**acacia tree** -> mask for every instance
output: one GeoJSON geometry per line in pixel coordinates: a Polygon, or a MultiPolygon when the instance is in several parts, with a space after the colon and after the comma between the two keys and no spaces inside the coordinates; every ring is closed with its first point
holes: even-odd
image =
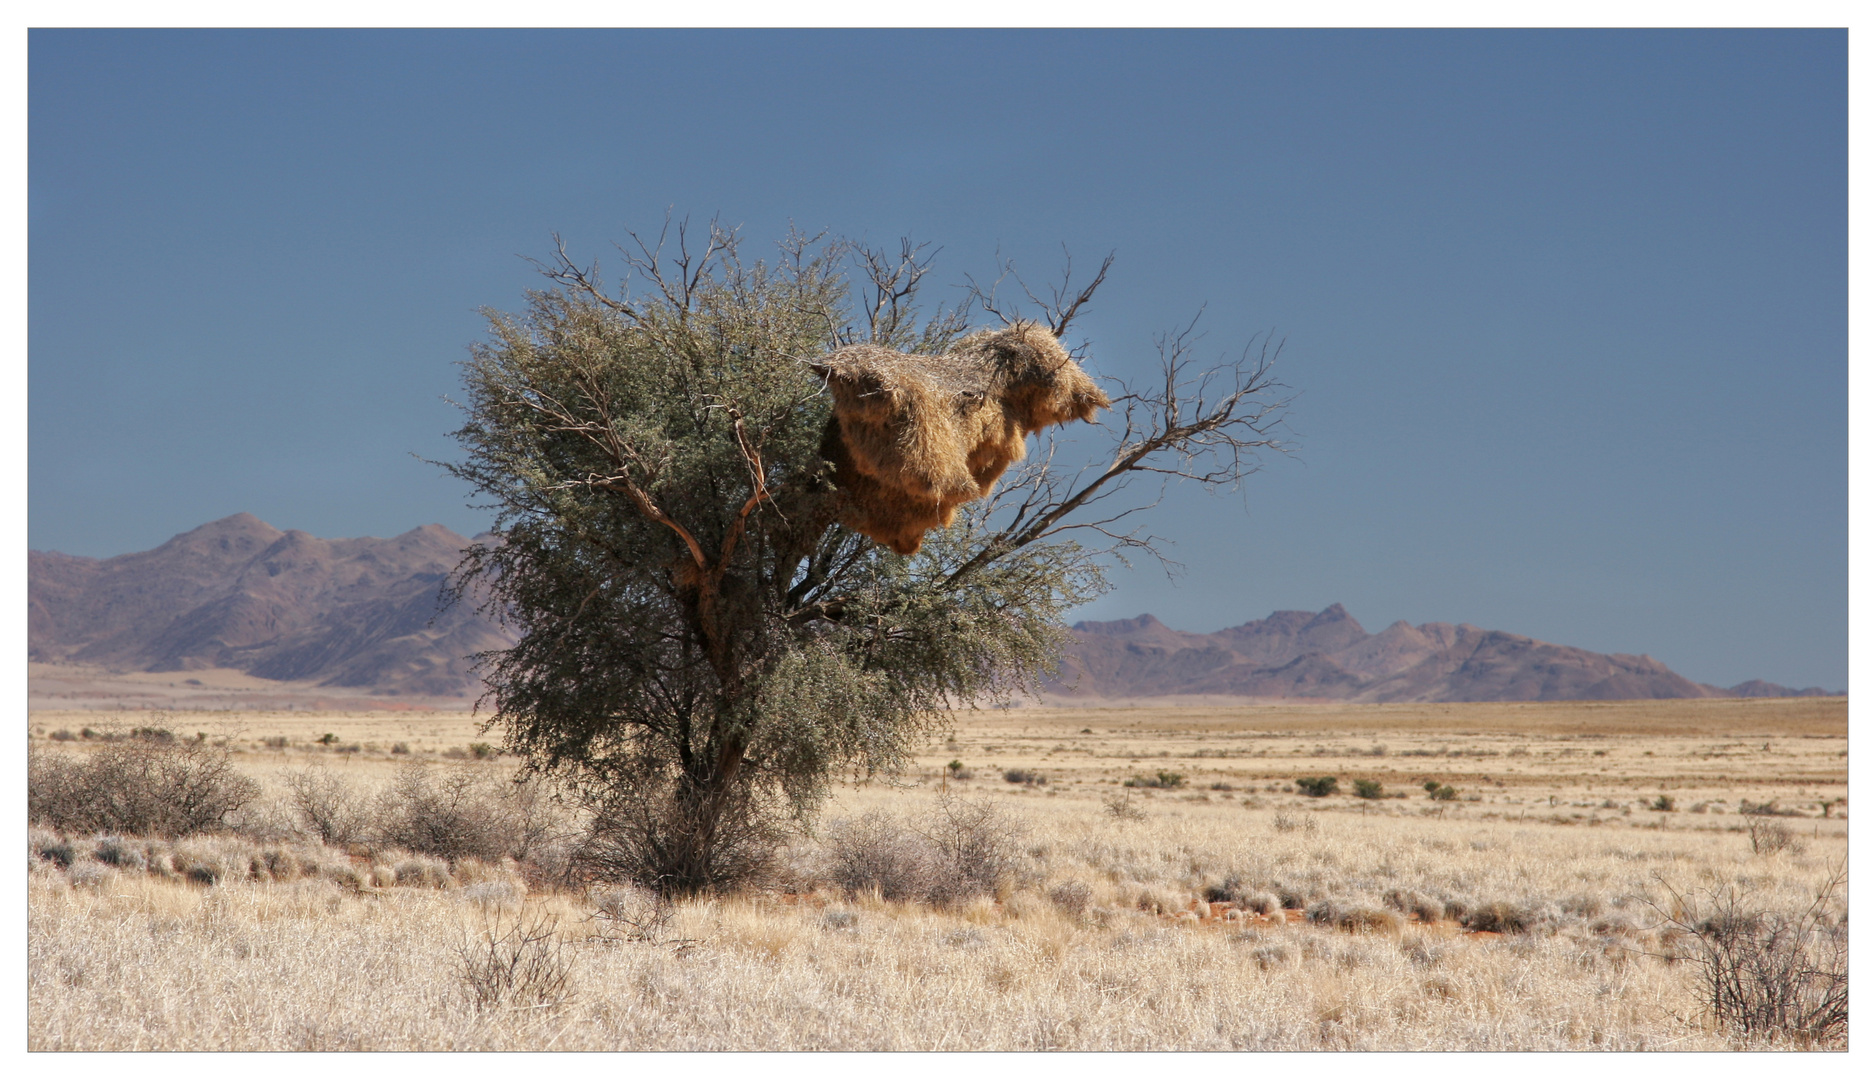
{"type": "MultiPolygon", "coordinates": [[[[482,656],[492,726],[532,769],[559,777],[595,814],[585,857],[593,871],[680,892],[732,885],[759,871],[783,820],[812,813],[835,776],[896,770],[952,710],[1032,689],[1053,669],[1066,638],[1061,613],[1101,592],[1104,556],[1154,544],[1122,521],[1153,500],[1115,501],[1137,477],[1233,484],[1256,467],[1255,450],[1275,448],[1282,403],[1269,398],[1271,349],[1249,348],[1236,364],[1194,373],[1189,331],[1161,341],[1163,376],[1149,391],[1117,393],[1108,449],[1081,471],[1062,468],[1053,442],[911,557],[897,555],[839,524],[839,493],[821,448],[831,403],[810,363],[838,346],[863,342],[912,353],[940,354],[963,335],[973,311],[1011,321],[1019,310],[974,283],[960,305],[923,316],[917,298],[931,259],[908,242],[895,253],[791,233],[770,260],[745,260],[737,236],[713,224],[700,242],[670,224],[656,240],[625,249],[626,281],[613,288],[570,258],[560,240],[522,314],[487,312],[491,333],[466,363],[462,462],[445,467],[493,502],[493,539],[470,549],[451,584],[519,633],[514,647],[482,656]]],[[[1106,277],[1106,262],[1088,285],[1024,297],[1058,338],[1106,277]]]]}

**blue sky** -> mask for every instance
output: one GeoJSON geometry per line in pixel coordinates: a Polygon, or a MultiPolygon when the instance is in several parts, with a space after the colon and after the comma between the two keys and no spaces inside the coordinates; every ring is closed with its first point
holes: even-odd
{"type": "Polygon", "coordinates": [[[144,548],[237,510],[324,536],[391,535],[434,520],[469,535],[487,524],[458,484],[415,458],[449,456],[457,362],[482,331],[479,306],[518,307],[555,230],[577,255],[605,257],[626,228],[655,229],[666,208],[735,223],[759,246],[795,223],[889,243],[904,234],[943,246],[933,279],[945,286],[990,273],[998,250],[1036,277],[1117,251],[1115,271],[1081,327],[1098,373],[1134,378],[1153,369],[1153,337],[1204,310],[1205,350],[1224,355],[1267,328],[1281,336],[1298,449],[1228,497],[1176,490],[1151,520],[1187,573],[1139,564],[1079,618],[1155,613],[1174,627],[1209,631],[1282,609],[1344,604],[1373,631],[1396,619],[1463,621],[1602,651],[1649,653],[1696,680],[1843,687],[1847,679],[1846,37],[1842,32],[33,32],[30,37],[29,544],[100,557],[144,548]]]}

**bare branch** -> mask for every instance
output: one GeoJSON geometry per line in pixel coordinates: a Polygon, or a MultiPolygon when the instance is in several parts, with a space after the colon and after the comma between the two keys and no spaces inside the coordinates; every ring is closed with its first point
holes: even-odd
{"type": "Polygon", "coordinates": [[[1234,486],[1259,469],[1258,451],[1287,452],[1288,446],[1277,436],[1288,402],[1266,396],[1282,387],[1269,374],[1283,347],[1266,335],[1252,341],[1235,363],[1193,374],[1191,354],[1195,322],[1159,340],[1162,368],[1158,386],[1150,391],[1126,391],[1116,396],[1118,429],[1112,459],[1089,478],[1087,469],[1067,480],[1053,470],[1053,447],[1037,467],[1025,469],[1005,493],[1018,492],[1010,502],[994,502],[986,513],[1008,515],[975,555],[951,573],[947,583],[959,582],[990,563],[1024,547],[1074,529],[1088,529],[1110,539],[1114,551],[1146,550],[1161,558],[1154,539],[1110,527],[1158,503],[1160,495],[1091,521],[1070,520],[1073,514],[1118,493],[1139,475],[1159,476],[1163,483],[1191,479],[1211,489],[1234,486]]]}

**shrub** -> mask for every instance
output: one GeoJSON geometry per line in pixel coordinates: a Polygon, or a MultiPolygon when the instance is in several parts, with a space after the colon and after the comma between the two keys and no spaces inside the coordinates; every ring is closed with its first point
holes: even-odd
{"type": "Polygon", "coordinates": [[[400,741],[394,743],[389,752],[394,755],[407,755],[411,752],[407,743],[400,741]]]}
{"type": "Polygon", "coordinates": [[[34,858],[51,863],[63,870],[71,866],[78,856],[73,844],[65,838],[53,832],[41,829],[30,829],[29,834],[29,852],[34,858]]]}
{"type": "Polygon", "coordinates": [[[1338,901],[1324,898],[1309,904],[1305,911],[1305,917],[1308,922],[1321,925],[1333,925],[1343,915],[1343,907],[1338,901]]]}
{"type": "Polygon", "coordinates": [[[1671,955],[1697,964],[1702,1002],[1715,1019],[1741,1035],[1790,1040],[1801,1046],[1840,1046],[1847,1040],[1848,998],[1847,994],[1848,926],[1840,895],[1847,873],[1840,867],[1803,911],[1776,911],[1765,908],[1752,893],[1732,884],[1699,893],[1680,893],[1663,883],[1671,897],[1666,907],[1649,904],[1677,934],[1671,955]]]}
{"type": "Polygon", "coordinates": [[[1671,812],[1675,810],[1676,802],[1672,797],[1662,794],[1657,797],[1650,805],[1650,809],[1661,812],[1671,812]]]}
{"type": "Polygon", "coordinates": [[[285,736],[271,736],[263,739],[262,742],[264,746],[270,749],[281,750],[287,748],[289,744],[289,739],[285,736]]]}
{"type": "Polygon", "coordinates": [[[837,822],[830,831],[828,845],[829,866],[826,878],[849,897],[876,891],[882,899],[902,902],[927,898],[933,884],[935,853],[926,838],[908,829],[889,816],[875,812],[853,821],[837,822]]]}
{"type": "Polygon", "coordinates": [[[74,738],[73,734],[67,729],[59,729],[51,734],[50,738],[55,741],[72,741],[74,738]]]}
{"type": "Polygon", "coordinates": [[[1297,789],[1304,795],[1312,797],[1323,797],[1338,792],[1338,779],[1333,776],[1321,776],[1319,777],[1298,777],[1295,782],[1297,789]]]}
{"type": "Polygon", "coordinates": [[[589,892],[589,900],[597,906],[591,917],[602,929],[601,940],[664,945],[673,939],[669,929],[676,916],[677,910],[670,897],[662,893],[627,886],[597,889],[589,892]]]}
{"type": "Polygon", "coordinates": [[[476,760],[486,760],[498,756],[499,751],[491,744],[486,742],[476,742],[469,745],[468,749],[476,760]]]}
{"type": "Polygon", "coordinates": [[[1179,788],[1187,785],[1184,774],[1160,769],[1153,778],[1139,775],[1123,782],[1126,787],[1169,789],[1179,788]]]}
{"type": "Polygon", "coordinates": [[[1017,870],[1017,846],[1024,831],[1021,825],[987,802],[941,798],[930,818],[927,836],[937,848],[939,870],[930,893],[933,904],[947,905],[999,893],[1017,870]]]}
{"type": "Polygon", "coordinates": [[[1048,782],[1046,776],[1038,772],[1022,769],[1010,769],[1003,774],[1006,782],[1028,786],[1046,785],[1048,782]]]}
{"type": "Polygon", "coordinates": [[[175,837],[225,827],[227,818],[259,795],[259,785],[234,771],[226,748],[195,742],[146,736],[117,740],[82,759],[62,753],[31,752],[28,761],[29,821],[70,833],[121,833],[175,837]]]}
{"type": "Polygon", "coordinates": [[[1397,915],[1384,909],[1365,907],[1355,907],[1340,911],[1334,922],[1335,928],[1351,933],[1398,933],[1401,928],[1401,921],[1397,915]]]}
{"type": "Polygon", "coordinates": [[[556,917],[543,913],[518,916],[511,922],[498,911],[485,909],[481,936],[465,942],[458,949],[458,972],[478,1011],[505,1006],[522,1008],[560,1004],[572,995],[571,963],[563,951],[556,917]]]}
{"type": "Polygon", "coordinates": [[[1237,875],[1227,877],[1220,883],[1206,885],[1200,892],[1201,898],[1208,903],[1239,903],[1243,897],[1243,883],[1237,875]]]}
{"type": "Polygon", "coordinates": [[[1385,905],[1414,917],[1424,923],[1432,923],[1438,921],[1444,913],[1443,906],[1438,902],[1412,889],[1391,888],[1384,893],[1382,898],[1385,905]]]}
{"type": "Polygon", "coordinates": [[[1238,905],[1245,910],[1261,916],[1268,916],[1281,910],[1283,906],[1279,897],[1271,893],[1262,891],[1243,895],[1238,905]]]}
{"type": "Polygon", "coordinates": [[[1774,854],[1794,847],[1795,838],[1791,829],[1782,822],[1767,816],[1754,814],[1747,817],[1747,830],[1752,852],[1756,854],[1774,854]]]}
{"type": "Polygon", "coordinates": [[[636,884],[663,893],[691,893],[756,885],[774,873],[781,833],[772,814],[757,804],[764,794],[744,787],[711,795],[681,785],[677,778],[668,774],[661,778],[604,778],[576,793],[581,809],[590,815],[589,825],[571,855],[571,869],[599,882],[636,884]]]}
{"type": "Polygon", "coordinates": [[[143,848],[119,837],[106,835],[96,841],[93,857],[101,863],[129,871],[140,872],[147,870],[149,863],[148,856],[143,848]]]}
{"type": "Polygon", "coordinates": [[[1124,793],[1110,793],[1103,796],[1104,813],[1120,821],[1143,821],[1148,816],[1145,810],[1135,803],[1124,793]]]}
{"type": "Polygon", "coordinates": [[[411,887],[446,888],[452,883],[447,862],[437,858],[421,856],[413,856],[399,861],[393,869],[396,885],[411,887]]]}
{"type": "Polygon", "coordinates": [[[1465,929],[1473,931],[1505,933],[1524,933],[1536,922],[1534,914],[1525,908],[1500,901],[1496,901],[1479,905],[1466,912],[1461,920],[1461,924],[1465,929]]]}
{"type": "Polygon", "coordinates": [[[317,741],[320,745],[331,746],[339,742],[338,736],[333,733],[329,732],[322,735],[317,741]]]}
{"type": "Polygon", "coordinates": [[[323,768],[317,767],[283,773],[282,779],[288,793],[288,802],[300,826],[324,843],[342,846],[366,840],[371,824],[371,814],[347,781],[323,768]]]}
{"type": "Polygon", "coordinates": [[[524,825],[502,782],[465,769],[449,770],[438,778],[425,764],[413,762],[402,767],[392,786],[379,797],[373,833],[376,842],[418,853],[454,860],[469,858],[497,861],[523,848],[524,825]]]}
{"type": "Polygon", "coordinates": [[[887,815],[875,813],[855,820],[838,822],[830,832],[826,848],[826,881],[851,897],[876,891],[882,899],[904,902],[922,900],[942,907],[1002,892],[1017,869],[1021,827],[988,803],[964,801],[941,797],[921,829],[908,826],[887,815]]]}
{"type": "Polygon", "coordinates": [[[1429,798],[1438,801],[1454,801],[1457,797],[1457,791],[1449,785],[1443,785],[1438,782],[1429,780],[1423,786],[1428,793],[1429,798]]]}
{"type": "Polygon", "coordinates": [[[1384,798],[1383,785],[1378,781],[1367,779],[1355,779],[1353,783],[1355,796],[1362,799],[1371,800],[1384,798]]]}
{"type": "Polygon", "coordinates": [[[1077,880],[1070,880],[1057,885],[1049,891],[1048,898],[1058,909],[1076,918],[1084,917],[1093,901],[1093,889],[1087,884],[1077,880]]]}

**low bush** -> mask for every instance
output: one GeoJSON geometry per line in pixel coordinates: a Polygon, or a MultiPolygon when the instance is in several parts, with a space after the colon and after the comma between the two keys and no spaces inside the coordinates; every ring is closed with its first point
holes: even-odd
{"type": "Polygon", "coordinates": [[[1660,812],[1673,812],[1676,807],[1676,801],[1665,793],[1657,797],[1650,805],[1649,809],[1660,812]]]}
{"type": "Polygon", "coordinates": [[[1141,821],[1147,818],[1147,812],[1124,793],[1111,793],[1103,796],[1104,813],[1120,821],[1141,821]]]}
{"type": "Polygon", "coordinates": [[[572,996],[572,964],[565,954],[555,917],[542,913],[515,917],[512,921],[498,911],[486,909],[481,935],[458,946],[458,973],[478,1011],[501,1007],[526,1008],[557,1005],[572,996]]]}
{"type": "Polygon", "coordinates": [[[1035,786],[1046,785],[1048,781],[1045,775],[1031,770],[1019,769],[1010,769],[1003,774],[1006,782],[1028,786],[1035,786]]]}
{"type": "Polygon", "coordinates": [[[1449,785],[1443,785],[1438,782],[1429,780],[1423,786],[1428,793],[1429,798],[1438,801],[1452,801],[1456,799],[1458,794],[1456,790],[1449,785]]]}
{"type": "Polygon", "coordinates": [[[1697,964],[1702,1002],[1716,1020],[1741,1035],[1788,1040],[1802,1047],[1834,1047],[1846,1044],[1848,1015],[1848,918],[1842,894],[1847,872],[1840,868],[1801,912],[1767,909],[1749,889],[1733,884],[1701,892],[1678,892],[1663,882],[1670,899],[1663,905],[1650,904],[1667,927],[1677,931],[1670,956],[1697,964]]]}
{"type": "Polygon", "coordinates": [[[941,798],[930,816],[926,836],[935,845],[939,855],[939,875],[931,891],[931,902],[941,905],[957,904],[976,897],[998,895],[1014,877],[1019,865],[1017,848],[1026,830],[1019,823],[988,802],[941,798]]]}
{"type": "Polygon", "coordinates": [[[288,804],[298,823],[306,832],[324,843],[342,846],[367,840],[374,822],[370,810],[348,781],[333,774],[322,766],[284,772],[281,780],[288,793],[288,804]]]}
{"type": "Polygon", "coordinates": [[[1337,792],[1339,787],[1337,778],[1333,776],[1321,776],[1319,777],[1298,777],[1295,782],[1298,791],[1307,796],[1314,797],[1323,797],[1337,792]]]}
{"type": "Polygon", "coordinates": [[[1371,800],[1376,800],[1384,797],[1383,785],[1379,781],[1368,779],[1355,779],[1353,783],[1355,796],[1362,799],[1371,800]]]}
{"type": "Polygon", "coordinates": [[[936,853],[927,839],[885,814],[870,814],[855,820],[836,822],[830,830],[826,849],[828,856],[827,882],[850,897],[876,892],[882,899],[901,902],[925,899],[931,892],[936,870],[936,853]]]}
{"type": "Polygon", "coordinates": [[[1173,789],[1185,786],[1187,781],[1184,774],[1160,769],[1153,777],[1138,775],[1123,782],[1123,786],[1137,788],[1173,789]]]}
{"type": "Polygon", "coordinates": [[[579,810],[588,816],[588,825],[568,854],[568,873],[597,883],[638,885],[670,896],[750,887],[768,881],[775,872],[783,837],[760,793],[743,786],[705,799],[674,776],[654,777],[624,775],[597,782],[576,793],[579,810]]]}
{"type": "Polygon", "coordinates": [[[1308,835],[1314,835],[1320,830],[1317,821],[1312,817],[1293,818],[1285,813],[1279,813],[1273,816],[1272,825],[1275,830],[1281,833],[1287,833],[1300,830],[1308,835]]]}
{"type": "Polygon", "coordinates": [[[1412,889],[1391,888],[1384,893],[1382,899],[1386,906],[1411,916],[1424,923],[1437,922],[1444,914],[1443,904],[1412,889]]]}
{"type": "Polygon", "coordinates": [[[477,859],[495,863],[508,856],[524,863],[555,847],[571,847],[562,815],[539,781],[514,782],[469,768],[453,768],[436,772],[419,761],[403,766],[391,787],[379,795],[367,832],[371,843],[450,860],[477,859]]]}
{"type": "Polygon", "coordinates": [[[205,742],[161,738],[149,729],[138,729],[141,734],[106,741],[108,745],[82,757],[60,752],[28,752],[28,821],[68,833],[118,833],[172,837],[225,828],[228,818],[259,795],[259,785],[235,771],[226,748],[205,742]]]}
{"type": "Polygon", "coordinates": [[[1536,915],[1525,907],[1500,901],[1495,901],[1478,905],[1465,912],[1460,921],[1464,928],[1471,931],[1503,933],[1522,933],[1528,931],[1536,921],[1536,915]]]}
{"type": "Polygon", "coordinates": [[[1754,854],[1773,854],[1793,849],[1796,841],[1793,831],[1784,823],[1766,815],[1753,814],[1748,816],[1746,826],[1751,849],[1754,854]]]}
{"type": "Polygon", "coordinates": [[[1093,890],[1087,883],[1076,880],[1069,880],[1054,886],[1048,893],[1048,898],[1058,909],[1075,918],[1081,918],[1088,912],[1093,900],[1093,890]]]}
{"type": "Polygon", "coordinates": [[[825,881],[851,897],[876,891],[881,898],[896,901],[921,901],[940,906],[956,905],[978,897],[1002,895],[1019,869],[1020,825],[988,803],[941,798],[918,828],[880,813],[836,824],[827,840],[825,881]]]}

